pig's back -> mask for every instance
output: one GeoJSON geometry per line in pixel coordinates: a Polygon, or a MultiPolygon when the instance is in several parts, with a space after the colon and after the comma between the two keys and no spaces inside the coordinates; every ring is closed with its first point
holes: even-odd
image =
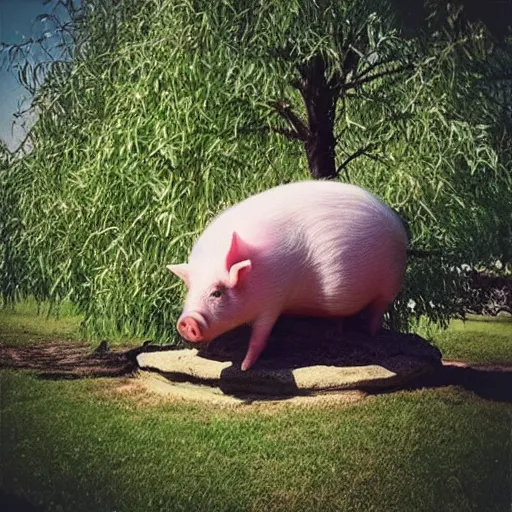
{"type": "Polygon", "coordinates": [[[236,230],[243,239],[257,243],[269,233],[277,234],[282,238],[286,236],[297,236],[310,243],[320,242],[323,237],[332,237],[364,238],[370,233],[380,231],[384,225],[399,233],[404,231],[400,220],[394,212],[370,193],[363,189],[353,185],[335,182],[307,181],[278,186],[250,197],[226,210],[213,220],[202,235],[206,238],[213,239],[223,238],[221,234],[236,230]],[[339,230],[348,231],[342,234],[339,230]]]}
{"type": "Polygon", "coordinates": [[[394,296],[400,287],[405,261],[406,234],[399,218],[392,210],[367,191],[356,186],[334,182],[311,181],[283,185],[253,196],[230,208],[217,217],[207,228],[198,243],[209,252],[225,254],[234,230],[253,247],[261,249],[267,268],[265,278],[277,280],[292,288],[289,294],[292,303],[288,309],[299,313],[304,303],[305,313],[350,314],[358,311],[371,302],[376,294],[394,296]]]}

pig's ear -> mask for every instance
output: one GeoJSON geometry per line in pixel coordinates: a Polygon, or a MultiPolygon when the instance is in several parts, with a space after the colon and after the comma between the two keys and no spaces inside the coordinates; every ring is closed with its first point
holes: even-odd
{"type": "Polygon", "coordinates": [[[241,238],[236,231],[233,231],[230,246],[227,253],[226,258],[226,269],[229,271],[232,266],[236,263],[241,261],[248,256],[245,253],[248,251],[244,251],[245,245],[244,241],[241,238]]]}
{"type": "Polygon", "coordinates": [[[232,234],[231,243],[226,258],[226,268],[229,273],[229,280],[228,287],[235,287],[245,276],[251,269],[252,265],[250,259],[243,259],[247,252],[245,245],[243,241],[235,230],[232,234]]]}
{"type": "Polygon", "coordinates": [[[236,287],[246,276],[251,270],[252,266],[251,260],[247,259],[236,263],[231,266],[229,270],[229,282],[228,287],[232,288],[236,287]]]}
{"type": "Polygon", "coordinates": [[[167,269],[183,280],[188,289],[189,285],[189,265],[186,263],[181,264],[167,265],[167,269]]]}

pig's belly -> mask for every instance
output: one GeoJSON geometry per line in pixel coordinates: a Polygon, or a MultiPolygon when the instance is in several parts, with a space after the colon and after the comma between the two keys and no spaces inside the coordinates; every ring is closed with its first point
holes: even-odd
{"type": "Polygon", "coordinates": [[[329,301],[318,301],[310,298],[299,301],[294,301],[294,303],[287,305],[283,310],[283,314],[298,316],[336,317],[352,316],[360,312],[368,306],[373,301],[369,299],[360,298],[350,301],[339,298],[329,301]]]}
{"type": "Polygon", "coordinates": [[[290,307],[283,310],[283,314],[287,315],[298,316],[327,317],[342,317],[355,315],[363,310],[364,308],[370,304],[365,304],[364,306],[354,307],[341,307],[334,308],[303,306],[290,307]]]}

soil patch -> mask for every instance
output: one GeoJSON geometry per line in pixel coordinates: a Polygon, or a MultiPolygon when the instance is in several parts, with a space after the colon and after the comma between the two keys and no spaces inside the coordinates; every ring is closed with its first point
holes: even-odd
{"type": "Polygon", "coordinates": [[[247,372],[241,371],[240,365],[246,352],[250,335],[250,328],[241,328],[225,334],[208,345],[197,344],[197,348],[189,348],[157,352],[140,352],[136,360],[142,370],[155,373],[166,379],[174,391],[186,392],[178,389],[180,383],[194,384],[197,389],[210,387],[215,393],[247,400],[247,396],[259,396],[261,400],[268,399],[338,393],[349,390],[367,391],[392,387],[400,387],[422,375],[430,373],[441,365],[441,355],[438,349],[419,336],[383,330],[376,336],[370,336],[360,322],[344,322],[340,324],[339,320],[298,317],[281,317],[272,332],[267,346],[254,366],[247,372]]]}
{"type": "MultiPolygon", "coordinates": [[[[218,408],[230,407],[229,408],[251,405],[256,407],[263,406],[258,410],[268,410],[268,406],[273,410],[290,405],[295,406],[338,406],[351,404],[362,400],[367,396],[366,392],[359,390],[340,390],[315,394],[290,396],[277,394],[273,395],[267,394],[246,393],[226,394],[218,387],[187,382],[170,381],[160,374],[155,372],[141,371],[136,382],[148,393],[174,403],[197,402],[218,408]]],[[[131,393],[132,389],[126,386],[125,390],[119,388],[118,391],[131,393]]]]}

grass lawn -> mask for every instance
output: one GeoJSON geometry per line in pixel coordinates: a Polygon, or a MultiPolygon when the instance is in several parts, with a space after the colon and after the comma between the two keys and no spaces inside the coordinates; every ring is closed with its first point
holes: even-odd
{"type": "Polygon", "coordinates": [[[457,320],[451,322],[449,329],[441,332],[435,336],[434,341],[443,354],[444,359],[456,359],[474,363],[485,363],[512,364],[512,318],[489,318],[470,315],[465,322],[457,320]]]}
{"type": "Polygon", "coordinates": [[[29,300],[16,305],[16,309],[9,307],[0,310],[0,343],[20,345],[37,343],[53,339],[80,340],[79,329],[82,317],[74,312],[73,308],[67,304],[61,307],[58,316],[48,315],[48,308],[43,306],[39,309],[35,301],[29,300]]]}
{"type": "MultiPolygon", "coordinates": [[[[195,510],[204,511],[273,510],[428,511],[509,511],[512,504],[512,404],[483,398],[456,386],[375,395],[353,405],[308,408],[263,406],[223,409],[210,406],[184,404],[118,391],[127,379],[43,380],[32,374],[1,371],[0,480],[3,493],[19,496],[47,511],[158,511],[195,510]]],[[[68,319],[53,321],[51,330],[41,318],[32,324],[25,318],[17,328],[16,315],[0,313],[0,342],[13,342],[17,331],[20,340],[74,337],[68,319]]],[[[487,347],[498,346],[491,328],[487,347]]]]}

